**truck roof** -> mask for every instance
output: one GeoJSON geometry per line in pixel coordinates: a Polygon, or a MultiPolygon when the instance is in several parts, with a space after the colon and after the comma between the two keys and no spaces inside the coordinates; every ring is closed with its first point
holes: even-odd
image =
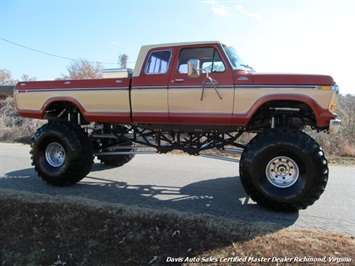
{"type": "Polygon", "coordinates": [[[157,44],[145,45],[141,47],[136,63],[133,73],[133,76],[139,76],[143,65],[144,60],[146,57],[149,50],[156,48],[164,48],[169,47],[184,46],[193,45],[212,44],[221,44],[221,42],[217,41],[198,41],[196,42],[183,42],[169,43],[157,44]]]}
{"type": "Polygon", "coordinates": [[[211,44],[222,43],[218,41],[197,41],[195,42],[183,42],[167,43],[159,44],[143,45],[142,48],[145,47],[149,48],[149,49],[161,47],[166,47],[183,46],[192,45],[207,44],[211,44]]]}

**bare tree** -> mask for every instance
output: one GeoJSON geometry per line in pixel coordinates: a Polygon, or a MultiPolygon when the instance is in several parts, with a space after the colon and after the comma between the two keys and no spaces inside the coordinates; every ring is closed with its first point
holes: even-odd
{"type": "Polygon", "coordinates": [[[24,81],[36,81],[37,79],[37,77],[33,76],[34,77],[29,77],[29,75],[28,74],[24,74],[21,76],[21,80],[24,81]]]}
{"type": "Polygon", "coordinates": [[[89,61],[85,59],[81,59],[80,61],[76,61],[67,67],[68,73],[68,75],[66,75],[62,74],[62,79],[90,79],[101,78],[102,76],[102,71],[103,67],[101,63],[97,62],[95,63],[89,62],[89,61]]]}
{"type": "Polygon", "coordinates": [[[0,84],[3,85],[10,85],[18,83],[16,82],[18,81],[13,79],[10,71],[6,69],[0,69],[0,84]]]}
{"type": "Polygon", "coordinates": [[[119,67],[122,68],[127,68],[128,55],[124,54],[120,54],[122,55],[119,55],[118,62],[119,67]]]}

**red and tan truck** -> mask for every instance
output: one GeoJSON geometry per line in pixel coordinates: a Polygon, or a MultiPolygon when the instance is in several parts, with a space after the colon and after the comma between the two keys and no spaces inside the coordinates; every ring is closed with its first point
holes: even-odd
{"type": "Polygon", "coordinates": [[[240,153],[239,173],[242,184],[247,194],[260,205],[276,210],[291,211],[306,208],[317,200],[325,189],[329,173],[327,161],[320,145],[306,131],[336,133],[341,123],[334,112],[339,91],[338,87],[331,76],[323,75],[258,73],[241,59],[235,49],[219,42],[195,42],[152,45],[142,46],[134,70],[125,76],[98,79],[19,82],[16,87],[14,93],[19,114],[24,117],[49,120],[33,136],[31,148],[32,162],[39,176],[49,184],[61,186],[70,185],[80,181],[90,172],[95,156],[106,164],[119,167],[130,161],[135,154],[147,152],[147,147],[162,154],[177,149],[195,155],[210,149],[240,153]],[[238,141],[244,133],[257,133],[247,145],[238,141]]]}

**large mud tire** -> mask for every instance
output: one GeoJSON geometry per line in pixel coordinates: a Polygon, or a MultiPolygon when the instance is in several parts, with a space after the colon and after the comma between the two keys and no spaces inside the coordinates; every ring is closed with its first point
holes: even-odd
{"type": "Polygon", "coordinates": [[[240,162],[240,176],[241,182],[246,192],[252,200],[264,207],[278,211],[296,211],[301,209],[305,209],[316,201],[324,191],[328,180],[328,165],[324,154],[318,143],[308,135],[298,130],[290,129],[275,129],[260,133],[253,139],[249,143],[242,154],[240,162]]]}
{"type": "Polygon", "coordinates": [[[88,136],[80,126],[65,122],[49,122],[37,130],[32,139],[31,148],[32,160],[35,170],[42,179],[48,183],[57,186],[66,186],[74,184],[78,182],[86,176],[91,170],[93,162],[93,150],[91,142],[88,136]]]}

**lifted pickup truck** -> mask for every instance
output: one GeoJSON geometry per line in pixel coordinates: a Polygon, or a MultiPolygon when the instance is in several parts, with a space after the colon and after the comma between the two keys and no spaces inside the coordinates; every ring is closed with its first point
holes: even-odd
{"type": "Polygon", "coordinates": [[[119,167],[130,161],[136,153],[147,153],[147,147],[159,153],[165,153],[178,149],[193,155],[209,149],[241,153],[239,172],[241,182],[247,194],[260,205],[276,210],[291,211],[306,208],[317,200],[325,189],[329,172],[326,158],[318,143],[303,130],[319,132],[325,131],[336,133],[340,123],[334,112],[339,90],[332,77],[324,75],[292,74],[275,74],[257,73],[240,58],[235,49],[219,42],[197,42],[142,46],[133,73],[123,78],[21,82],[17,84],[14,93],[19,114],[25,117],[49,120],[34,135],[31,146],[32,162],[39,176],[49,184],[61,186],[70,185],[80,181],[91,171],[94,155],[105,164],[119,167]],[[247,144],[240,143],[239,138],[246,132],[256,133],[255,137],[247,144]]]}

